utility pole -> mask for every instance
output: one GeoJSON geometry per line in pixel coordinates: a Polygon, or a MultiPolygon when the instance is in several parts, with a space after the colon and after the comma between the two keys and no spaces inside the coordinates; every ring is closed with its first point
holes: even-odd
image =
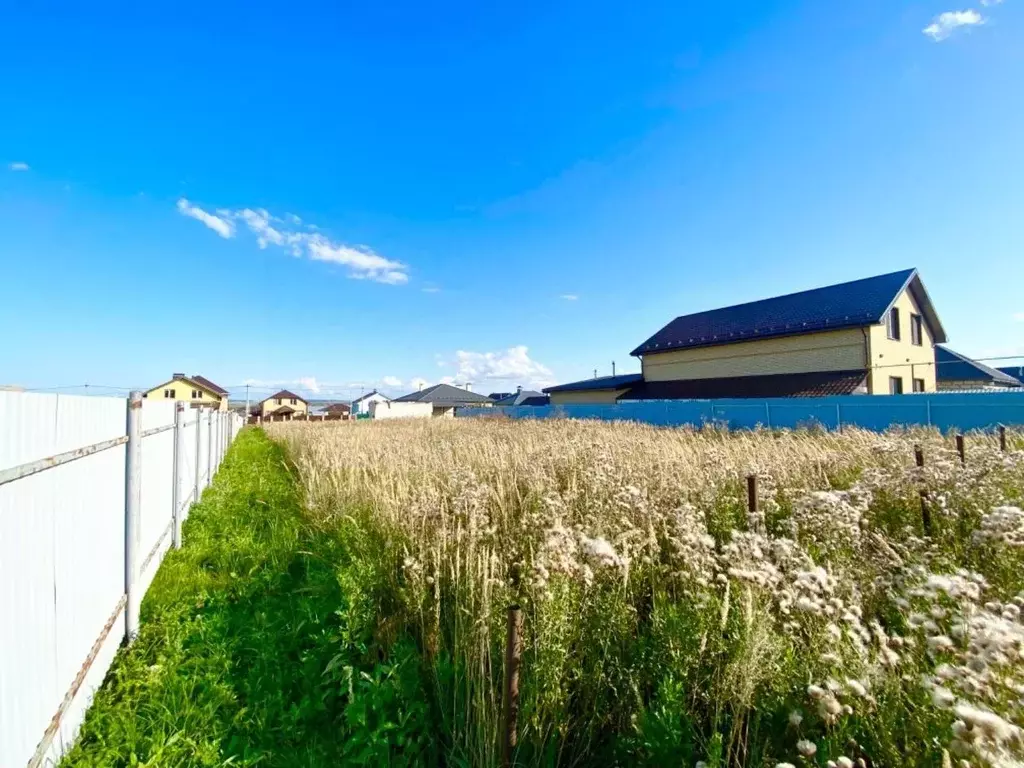
{"type": "Polygon", "coordinates": [[[250,408],[250,404],[249,391],[250,386],[247,382],[246,387],[246,402],[243,423],[244,424],[248,422],[250,408]]]}

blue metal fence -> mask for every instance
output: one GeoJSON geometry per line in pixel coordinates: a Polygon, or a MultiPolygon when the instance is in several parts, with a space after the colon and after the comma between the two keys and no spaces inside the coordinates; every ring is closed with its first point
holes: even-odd
{"type": "Polygon", "coordinates": [[[665,426],[697,425],[715,423],[734,429],[751,429],[756,427],[787,428],[816,425],[830,429],[842,426],[853,426],[879,431],[892,426],[928,425],[945,431],[994,428],[998,424],[1015,425],[1024,424],[1024,393],[935,393],[886,396],[841,396],[821,398],[733,399],[695,401],[655,401],[597,405],[561,405],[458,409],[458,417],[474,417],[503,415],[513,418],[567,418],[634,421],[665,426]]]}

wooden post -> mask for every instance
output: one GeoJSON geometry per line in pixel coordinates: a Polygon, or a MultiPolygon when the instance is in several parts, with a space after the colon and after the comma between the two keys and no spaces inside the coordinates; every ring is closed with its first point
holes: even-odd
{"type": "Polygon", "coordinates": [[[955,439],[957,452],[959,456],[962,466],[966,466],[965,445],[965,438],[963,434],[958,434],[955,439]]]}
{"type": "Polygon", "coordinates": [[[756,474],[751,474],[746,477],[747,484],[748,513],[753,514],[757,512],[759,508],[758,487],[758,480],[756,474]]]}
{"type": "Polygon", "coordinates": [[[999,437],[1000,449],[1002,452],[1006,452],[1007,448],[1006,429],[1004,425],[999,425],[999,437]]]}
{"type": "Polygon", "coordinates": [[[519,605],[511,605],[508,610],[503,701],[504,729],[502,736],[502,765],[506,768],[512,765],[512,754],[517,744],[517,725],[519,706],[519,673],[522,650],[522,614],[519,605]]]}
{"type": "MultiPolygon", "coordinates": [[[[922,487],[919,492],[920,496],[922,523],[925,536],[931,537],[932,533],[932,522],[928,500],[928,492],[922,487]]],[[[919,445],[915,445],[915,461],[918,468],[924,468],[924,456],[922,447],[919,445]]],[[[922,486],[924,481],[922,480],[922,486]]]]}

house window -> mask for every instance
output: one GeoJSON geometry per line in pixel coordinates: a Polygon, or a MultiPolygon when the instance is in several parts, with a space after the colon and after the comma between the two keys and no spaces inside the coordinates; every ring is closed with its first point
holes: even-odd
{"type": "Polygon", "coordinates": [[[192,398],[195,399],[201,399],[203,398],[203,394],[202,390],[198,390],[194,389],[192,391],[192,398]]]}
{"type": "Polygon", "coordinates": [[[923,331],[922,316],[915,314],[911,314],[910,318],[911,326],[911,341],[913,345],[919,346],[923,346],[923,331]]]}
{"type": "Polygon", "coordinates": [[[175,389],[172,388],[164,390],[164,397],[168,399],[173,399],[175,396],[175,389]]]}
{"type": "Polygon", "coordinates": [[[889,377],[889,393],[892,395],[898,395],[903,394],[903,382],[902,377],[889,377]]]}
{"type": "Polygon", "coordinates": [[[296,400],[295,398],[291,398],[290,400],[290,404],[292,405],[296,405],[296,400]]]}
{"type": "Polygon", "coordinates": [[[277,398],[276,401],[276,405],[280,405],[282,404],[282,400],[281,398],[277,398]]]}
{"type": "Polygon", "coordinates": [[[900,320],[898,308],[893,307],[889,312],[887,319],[887,334],[889,339],[894,340],[900,340],[900,320]]]}
{"type": "Polygon", "coordinates": [[[921,393],[925,392],[925,379],[913,378],[913,392],[917,393],[921,393]]]}

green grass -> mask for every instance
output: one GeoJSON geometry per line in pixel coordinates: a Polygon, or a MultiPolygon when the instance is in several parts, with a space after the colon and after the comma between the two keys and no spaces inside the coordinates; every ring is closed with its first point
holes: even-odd
{"type": "Polygon", "coordinates": [[[365,666],[368,677],[386,673],[389,667],[351,652],[342,618],[346,613],[338,576],[338,539],[320,532],[303,517],[299,495],[282,451],[258,430],[245,430],[232,447],[215,480],[184,525],[184,548],[169,552],[142,605],[141,631],[135,644],[118,655],[86,718],[79,742],[61,763],[65,768],[135,766],[332,766],[357,763],[366,746],[365,727],[377,704],[371,700],[368,715],[352,706],[356,698],[340,683],[339,676],[361,676],[355,670],[365,666]]]}

